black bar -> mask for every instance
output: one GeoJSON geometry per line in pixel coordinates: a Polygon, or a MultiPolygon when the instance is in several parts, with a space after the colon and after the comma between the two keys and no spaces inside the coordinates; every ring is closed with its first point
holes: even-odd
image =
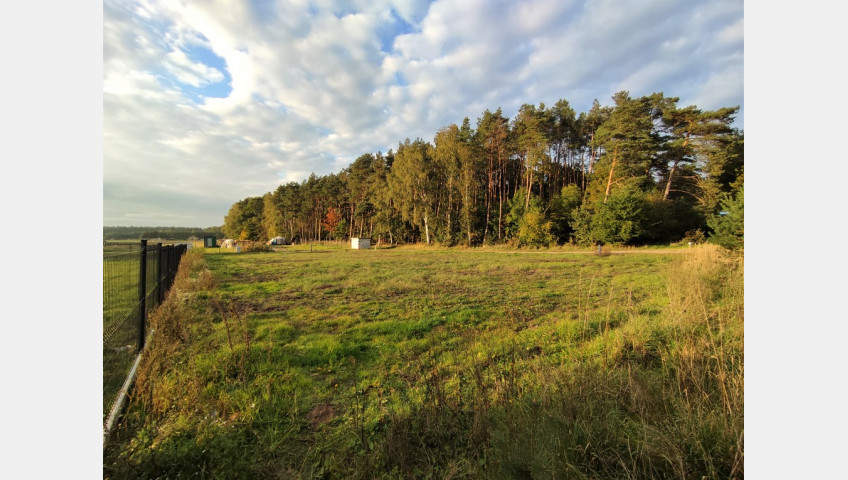
{"type": "Polygon", "coordinates": [[[139,294],[140,309],[138,331],[138,352],[141,352],[144,346],[145,338],[146,308],[146,274],[147,252],[147,239],[141,239],[140,271],[139,294]]]}

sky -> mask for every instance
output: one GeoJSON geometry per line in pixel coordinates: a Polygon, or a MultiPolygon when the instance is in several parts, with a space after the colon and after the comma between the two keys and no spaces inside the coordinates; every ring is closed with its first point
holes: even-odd
{"type": "Polygon", "coordinates": [[[103,224],[107,226],[219,226],[234,202],[275,190],[280,184],[341,171],[360,155],[393,149],[406,138],[431,140],[440,128],[468,117],[473,125],[486,109],[501,109],[511,119],[523,103],[551,105],[565,98],[577,112],[588,112],[594,99],[608,106],[615,91],[628,90],[633,97],[659,92],[704,109],[741,106],[734,126],[744,129],[744,21],[742,0],[674,1],[539,0],[525,1],[440,0],[268,1],[212,1],[106,0],[103,6],[103,224]]]}

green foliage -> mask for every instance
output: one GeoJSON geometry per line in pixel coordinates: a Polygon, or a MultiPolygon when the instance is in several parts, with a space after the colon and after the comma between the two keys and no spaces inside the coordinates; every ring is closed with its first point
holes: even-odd
{"type": "Polygon", "coordinates": [[[508,204],[508,212],[505,218],[505,227],[504,227],[507,238],[513,238],[517,236],[521,219],[524,215],[525,211],[525,199],[527,195],[527,189],[523,186],[517,189],[513,197],[508,204]]]}
{"type": "Polygon", "coordinates": [[[256,241],[267,237],[262,224],[265,201],[262,197],[249,197],[233,205],[225,218],[225,223],[223,227],[224,234],[229,238],[256,241]]]}
{"type": "Polygon", "coordinates": [[[683,237],[681,241],[686,243],[690,242],[694,244],[702,244],[706,242],[706,236],[703,230],[698,229],[696,230],[691,230],[686,232],[683,237]]]}
{"type": "Polygon", "coordinates": [[[348,231],[349,227],[349,222],[344,218],[343,218],[337,222],[335,226],[331,231],[335,239],[344,239],[348,231]]]}
{"type": "Polygon", "coordinates": [[[246,241],[244,240],[239,242],[239,244],[243,253],[258,252],[268,252],[272,251],[271,247],[267,243],[263,241],[246,241]]]}
{"type": "Polygon", "coordinates": [[[607,203],[600,205],[592,223],[595,237],[598,242],[602,244],[626,243],[640,234],[643,227],[643,221],[647,203],[644,194],[636,190],[618,190],[609,197],[607,203]]]}
{"type": "Polygon", "coordinates": [[[592,224],[593,212],[591,207],[587,204],[584,204],[573,210],[571,214],[572,220],[572,230],[573,228],[572,238],[575,242],[581,245],[591,245],[596,243],[592,230],[592,224]]]}
{"type": "Polygon", "coordinates": [[[580,188],[576,185],[570,185],[562,188],[560,193],[552,198],[550,203],[551,233],[560,242],[565,242],[574,231],[573,224],[574,220],[573,213],[580,205],[582,201],[580,188]]]}
{"type": "Polygon", "coordinates": [[[683,197],[671,199],[664,199],[661,191],[657,190],[647,195],[642,232],[638,236],[638,242],[645,243],[676,242],[680,240],[687,232],[705,228],[706,221],[693,197],[683,197]]]}
{"type": "Polygon", "coordinates": [[[551,234],[552,222],[547,219],[540,199],[536,196],[531,196],[525,209],[527,189],[521,186],[516,192],[510,204],[510,210],[506,217],[506,232],[509,238],[515,238],[517,246],[547,247],[555,240],[551,234]]]}
{"type": "Polygon", "coordinates": [[[340,173],[323,176],[312,174],[300,183],[290,182],[261,197],[252,197],[236,202],[225,217],[224,231],[228,237],[257,240],[279,235],[304,241],[368,234],[385,243],[434,242],[444,245],[517,244],[519,224],[534,195],[551,223],[550,233],[557,242],[566,242],[570,236],[584,243],[600,242],[658,244],[679,241],[688,230],[706,229],[706,216],[714,212],[723,194],[734,190],[744,171],[744,134],[730,126],[739,107],[727,107],[709,111],[678,105],[678,98],[665,96],[662,92],[636,98],[623,90],[612,96],[612,106],[602,106],[596,99],[588,112],[577,114],[566,100],[560,99],[551,107],[523,103],[513,120],[504,116],[501,109],[483,111],[474,130],[467,116],[460,125],[450,124],[437,130],[432,143],[419,139],[399,142],[397,152],[362,154],[340,173]],[[631,189],[640,191],[648,201],[639,215],[622,205],[605,206],[616,192],[631,189]],[[325,221],[332,208],[342,218],[328,228],[325,221]],[[523,194],[521,206],[516,198],[517,186],[523,194]],[[579,219],[571,214],[583,205],[579,219]],[[345,232],[335,228],[345,224],[345,232]]]}
{"type": "MultiPolygon", "coordinates": [[[[601,162],[611,163],[615,159],[617,163],[613,178],[642,177],[651,170],[654,157],[660,149],[658,134],[654,130],[654,117],[656,113],[652,106],[658,99],[654,97],[631,98],[628,91],[620,91],[613,96],[615,106],[609,118],[597,128],[597,139],[605,152],[601,162]]],[[[605,185],[608,179],[601,178],[605,185]]]]}
{"type": "Polygon", "coordinates": [[[264,231],[264,238],[269,239],[278,236],[282,236],[284,230],[283,217],[274,200],[274,196],[270,193],[266,193],[263,197],[262,222],[262,226],[264,231]]]}
{"type": "Polygon", "coordinates": [[[540,204],[534,197],[531,201],[530,205],[521,217],[518,226],[517,238],[520,246],[548,247],[553,242],[553,238],[550,232],[552,223],[546,219],[544,213],[541,208],[540,204]]]}
{"type": "Polygon", "coordinates": [[[613,192],[606,203],[600,203],[593,205],[584,205],[573,212],[574,220],[574,237],[577,242],[583,244],[624,244],[639,236],[643,231],[648,203],[645,194],[634,188],[622,188],[613,192]]]}
{"type": "Polygon", "coordinates": [[[431,144],[420,139],[411,142],[407,138],[404,143],[399,144],[392,170],[387,178],[389,187],[395,196],[403,220],[409,222],[424,233],[424,240],[429,244],[431,240],[431,218],[435,210],[440,186],[438,181],[439,173],[433,158],[434,154],[434,149],[431,144]]]}
{"type": "Polygon", "coordinates": [[[721,210],[727,214],[715,214],[708,219],[708,225],[714,231],[710,236],[710,242],[714,243],[730,250],[736,250],[744,247],[744,187],[740,187],[738,191],[734,194],[725,196],[720,205],[721,210]]]}

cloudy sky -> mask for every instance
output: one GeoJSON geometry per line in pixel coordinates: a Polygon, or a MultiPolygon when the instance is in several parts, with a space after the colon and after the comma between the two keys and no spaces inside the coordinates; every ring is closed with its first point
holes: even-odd
{"type": "Polygon", "coordinates": [[[578,112],[588,111],[594,98],[607,105],[615,92],[628,89],[634,97],[659,91],[705,109],[740,105],[736,126],[744,128],[743,79],[743,2],[739,0],[622,1],[588,0],[488,1],[476,0],[357,0],[346,2],[285,0],[213,1],[106,0],[103,5],[103,225],[220,226],[233,202],[272,191],[282,183],[340,171],[362,153],[393,150],[405,137],[431,140],[439,128],[469,116],[473,125],[485,109],[501,108],[510,119],[523,103],[551,105],[562,97],[578,112]]]}

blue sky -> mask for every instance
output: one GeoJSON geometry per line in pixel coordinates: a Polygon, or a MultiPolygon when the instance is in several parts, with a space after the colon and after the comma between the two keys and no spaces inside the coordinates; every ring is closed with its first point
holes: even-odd
{"type": "Polygon", "coordinates": [[[628,2],[583,0],[489,1],[477,0],[275,1],[233,2],[221,0],[184,2],[106,0],[103,5],[103,225],[220,226],[229,207],[237,200],[270,192],[282,183],[337,172],[363,153],[389,150],[407,137],[431,140],[439,128],[469,116],[473,125],[484,110],[500,108],[512,118],[522,103],[553,105],[560,98],[568,100],[576,111],[588,111],[594,98],[607,105],[615,92],[628,89],[634,97],[659,91],[705,109],[740,105],[736,126],[744,128],[744,42],[743,1],[737,0],[628,2]]]}

